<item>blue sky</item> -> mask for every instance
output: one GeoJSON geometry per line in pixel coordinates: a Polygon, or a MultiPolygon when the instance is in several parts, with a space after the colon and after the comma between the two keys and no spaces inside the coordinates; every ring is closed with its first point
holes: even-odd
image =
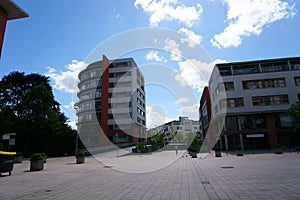
{"type": "Polygon", "coordinates": [[[299,35],[300,29],[299,2],[295,0],[238,0],[224,0],[220,1],[212,0],[197,1],[193,0],[144,0],[122,1],[112,0],[108,1],[91,0],[87,1],[81,0],[45,0],[41,1],[25,0],[13,0],[29,14],[29,18],[20,19],[8,22],[0,63],[0,73],[1,77],[15,70],[22,71],[26,73],[38,73],[50,76],[54,91],[55,97],[59,102],[63,111],[74,125],[75,116],[71,109],[76,96],[75,85],[78,72],[84,65],[86,58],[98,45],[115,36],[129,30],[151,27],[166,28],[182,36],[183,37],[176,41],[166,38],[162,49],[146,49],[130,52],[123,56],[132,56],[138,65],[147,67],[141,67],[147,82],[153,75],[147,65],[161,66],[153,69],[163,72],[163,68],[170,70],[170,73],[160,73],[160,80],[166,79],[177,84],[173,87],[187,88],[193,92],[193,101],[189,95],[175,93],[169,88],[174,86],[158,84],[146,84],[147,100],[147,126],[158,125],[173,119],[177,119],[179,115],[184,115],[194,119],[198,119],[198,103],[203,85],[206,85],[207,76],[202,77],[196,76],[195,70],[203,74],[210,72],[214,63],[298,56],[300,55],[300,42],[299,35]],[[197,48],[205,49],[212,62],[205,63],[196,56],[184,59],[180,56],[185,52],[197,48]],[[169,74],[174,76],[166,78],[169,74]]]}

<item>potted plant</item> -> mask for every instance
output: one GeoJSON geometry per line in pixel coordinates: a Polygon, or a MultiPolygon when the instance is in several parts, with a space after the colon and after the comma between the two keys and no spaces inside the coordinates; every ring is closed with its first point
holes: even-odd
{"type": "Polygon", "coordinates": [[[38,171],[43,170],[44,166],[44,160],[41,154],[39,153],[35,153],[31,156],[30,161],[30,171],[38,171]]]}
{"type": "Polygon", "coordinates": [[[275,154],[282,154],[283,153],[282,150],[282,146],[279,144],[277,144],[273,147],[275,147],[275,154]]]}
{"type": "Polygon", "coordinates": [[[21,152],[16,152],[16,154],[14,158],[14,163],[22,163],[23,159],[23,156],[21,152]]]}
{"type": "Polygon", "coordinates": [[[215,157],[221,157],[221,148],[219,147],[215,147],[214,149],[215,153],[215,157]]]}
{"type": "Polygon", "coordinates": [[[236,150],[236,155],[239,156],[243,156],[243,151],[241,146],[237,146],[235,150],[236,150]]]}
{"type": "Polygon", "coordinates": [[[85,156],[84,151],[80,150],[77,151],[75,157],[76,155],[76,164],[81,164],[85,163],[85,156]]]}
{"type": "Polygon", "coordinates": [[[47,157],[47,155],[43,152],[42,151],[41,155],[43,158],[44,163],[46,163],[47,157]]]}

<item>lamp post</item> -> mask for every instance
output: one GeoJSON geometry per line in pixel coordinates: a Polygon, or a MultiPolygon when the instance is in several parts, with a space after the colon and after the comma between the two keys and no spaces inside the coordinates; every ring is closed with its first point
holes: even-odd
{"type": "MultiPolygon", "coordinates": [[[[75,156],[78,150],[78,140],[79,136],[78,131],[78,126],[77,129],[76,134],[75,149],[75,156]]],[[[79,105],[78,107],[77,103],[75,103],[74,108],[76,112],[77,120],[77,124],[78,122],[78,116],[77,116],[79,109],[79,105]]]]}

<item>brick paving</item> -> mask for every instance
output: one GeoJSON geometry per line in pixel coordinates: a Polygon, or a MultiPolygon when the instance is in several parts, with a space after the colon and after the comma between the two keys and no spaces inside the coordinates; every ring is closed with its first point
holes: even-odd
{"type": "MultiPolygon", "coordinates": [[[[25,200],[38,199],[111,199],[115,200],[122,199],[144,199],[148,200],[189,199],[193,200],[200,199],[294,199],[300,199],[300,154],[296,153],[285,153],[281,155],[275,155],[274,153],[256,154],[248,154],[242,157],[238,157],[234,155],[225,154],[220,158],[216,158],[212,153],[204,158],[179,157],[175,162],[159,170],[145,173],[129,173],[116,170],[117,168],[100,163],[92,157],[88,157],[85,164],[75,164],[75,158],[69,157],[48,159],[44,171],[34,172],[29,172],[29,161],[24,161],[20,164],[15,164],[12,176],[6,176],[5,172],[0,178],[0,199],[21,199],[25,200]]],[[[137,155],[119,157],[128,162],[136,162],[137,155]]],[[[166,155],[175,156],[174,150],[169,152],[160,152],[166,155]]],[[[157,162],[161,162],[157,156],[153,161],[153,165],[157,162]]],[[[144,160],[148,155],[143,155],[144,160]]]]}

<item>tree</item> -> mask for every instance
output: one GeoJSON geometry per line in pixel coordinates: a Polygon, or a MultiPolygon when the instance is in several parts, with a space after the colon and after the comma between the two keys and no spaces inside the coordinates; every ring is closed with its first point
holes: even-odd
{"type": "Polygon", "coordinates": [[[8,75],[3,77],[0,83],[0,133],[11,132],[16,132],[17,136],[16,141],[17,151],[22,151],[24,154],[29,155],[35,152],[44,152],[49,155],[62,155],[66,153],[70,154],[74,152],[74,147],[76,134],[67,123],[67,118],[60,111],[59,105],[57,101],[55,101],[49,81],[47,77],[37,74],[32,74],[26,75],[21,72],[13,72],[8,75]]]}
{"type": "Polygon", "coordinates": [[[295,121],[295,127],[296,137],[296,141],[297,145],[300,145],[300,104],[299,102],[295,102],[297,103],[292,104],[288,110],[288,112],[290,115],[294,117],[295,121]]]}

